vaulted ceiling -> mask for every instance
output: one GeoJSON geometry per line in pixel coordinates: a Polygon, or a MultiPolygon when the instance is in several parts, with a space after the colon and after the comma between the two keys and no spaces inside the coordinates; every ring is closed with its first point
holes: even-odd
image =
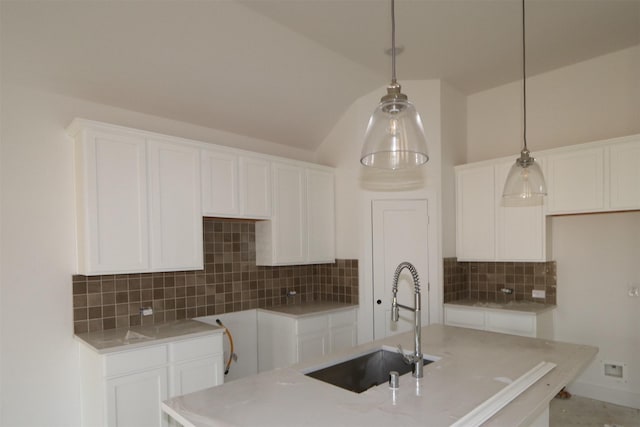
{"type": "MultiPolygon", "coordinates": [[[[0,2],[1,79],[118,107],[313,150],[319,145],[343,112],[357,98],[388,83],[390,76],[390,57],[383,52],[390,47],[389,1],[385,0],[324,0],[94,1],[4,1],[0,2]]],[[[521,9],[520,0],[396,0],[397,42],[405,50],[398,58],[398,80],[443,79],[467,95],[521,78],[521,9]]],[[[527,59],[530,76],[628,47],[640,44],[640,0],[527,0],[527,59]]]]}

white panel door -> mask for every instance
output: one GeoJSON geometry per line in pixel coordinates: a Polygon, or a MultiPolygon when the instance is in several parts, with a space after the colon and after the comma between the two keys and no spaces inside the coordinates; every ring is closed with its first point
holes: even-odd
{"type": "Polygon", "coordinates": [[[578,149],[566,152],[550,154],[547,158],[547,164],[548,204],[547,213],[552,214],[590,212],[604,210],[604,174],[603,170],[604,160],[604,147],[597,147],[588,149],[578,149]]]}
{"type": "Polygon", "coordinates": [[[124,133],[86,130],[82,139],[76,142],[78,193],[79,245],[79,273],[84,274],[100,274],[138,272],[147,270],[149,266],[148,239],[147,180],[146,151],[144,139],[124,133]]]}
{"type": "Polygon", "coordinates": [[[630,142],[614,144],[609,147],[609,170],[610,208],[615,210],[620,209],[640,209],[640,140],[630,142]]]}
{"type": "Polygon", "coordinates": [[[167,417],[161,412],[161,402],[167,399],[167,368],[160,368],[148,371],[110,379],[106,381],[107,419],[107,425],[111,427],[154,427],[167,426],[167,417]]]}
{"type": "Polygon", "coordinates": [[[274,214],[273,219],[274,234],[273,238],[274,264],[303,263],[307,260],[307,229],[305,183],[305,173],[303,168],[279,163],[273,163],[273,195],[274,203],[273,210],[274,214]]]}
{"type": "Polygon", "coordinates": [[[512,162],[496,164],[495,169],[496,182],[495,187],[496,222],[496,261],[546,261],[546,252],[545,218],[543,205],[533,206],[503,207],[501,202],[503,187],[512,162]]]}
{"type": "MultiPolygon", "coordinates": [[[[414,316],[412,312],[400,308],[400,321],[391,323],[392,282],[395,270],[401,262],[408,261],[416,267],[421,281],[421,289],[422,325],[428,325],[428,276],[428,219],[427,200],[375,200],[372,204],[373,242],[374,338],[378,339],[398,333],[414,330],[414,316]]],[[[408,270],[404,268],[398,283],[398,303],[412,307],[414,304],[413,281],[408,270]]]]}
{"type": "Polygon", "coordinates": [[[307,169],[306,177],[307,191],[308,245],[308,262],[312,263],[331,262],[335,262],[335,224],[334,191],[334,176],[332,172],[313,169],[307,169]]]}
{"type": "Polygon", "coordinates": [[[158,140],[148,140],[150,179],[151,232],[150,236],[151,248],[151,270],[182,270],[203,268],[203,245],[200,179],[200,167],[199,150],[186,146],[158,140]]]}
{"type": "Polygon", "coordinates": [[[202,207],[204,216],[236,216],[240,214],[239,203],[239,182],[238,167],[239,161],[237,155],[211,150],[201,150],[202,182],[202,207]]]}
{"type": "Polygon", "coordinates": [[[222,355],[215,356],[177,364],[171,367],[171,396],[178,396],[222,384],[224,381],[224,377],[222,355]]]}
{"type": "Polygon", "coordinates": [[[250,218],[271,218],[271,173],[270,162],[264,159],[245,157],[240,158],[240,189],[241,212],[243,217],[250,218]]]}
{"type": "Polygon", "coordinates": [[[470,168],[456,170],[456,253],[459,260],[493,260],[495,256],[495,201],[494,194],[495,190],[494,171],[494,164],[491,164],[470,168]]]}

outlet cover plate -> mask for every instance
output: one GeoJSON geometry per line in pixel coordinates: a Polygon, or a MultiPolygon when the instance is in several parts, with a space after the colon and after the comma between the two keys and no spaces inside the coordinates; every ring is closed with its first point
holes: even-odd
{"type": "Polygon", "coordinates": [[[546,291],[544,290],[532,290],[532,296],[533,298],[537,298],[544,299],[546,296],[546,291]]]}

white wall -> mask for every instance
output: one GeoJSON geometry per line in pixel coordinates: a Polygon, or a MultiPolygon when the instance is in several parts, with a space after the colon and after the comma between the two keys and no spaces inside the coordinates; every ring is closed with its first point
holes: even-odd
{"type": "MultiPolygon", "coordinates": [[[[532,77],[527,80],[527,131],[529,148],[534,151],[633,134],[640,132],[640,49],[639,45],[633,47],[532,77]]],[[[467,160],[471,162],[512,155],[517,156],[522,146],[522,82],[519,81],[468,96],[468,145],[467,160]]]]}
{"type": "MultiPolygon", "coordinates": [[[[629,282],[640,282],[640,234],[640,213],[630,213],[559,217],[552,219],[552,253],[557,262],[558,278],[556,321],[556,339],[599,346],[600,354],[573,387],[577,393],[616,403],[640,407],[640,350],[638,346],[640,301],[627,296],[625,290],[629,282]],[[604,358],[629,364],[629,383],[611,382],[600,373],[599,360],[604,358]]],[[[531,78],[529,86],[529,142],[531,150],[539,150],[631,134],[640,133],[640,45],[531,78]]],[[[521,148],[520,83],[514,83],[468,96],[468,143],[467,160],[471,162],[513,154],[514,159],[521,148]]]]}
{"type": "Polygon", "coordinates": [[[403,91],[415,105],[422,118],[427,138],[430,160],[424,168],[406,173],[393,173],[381,172],[360,166],[359,162],[364,133],[369,118],[381,97],[387,90],[383,87],[360,98],[347,110],[317,151],[317,161],[336,168],[336,240],[338,258],[354,258],[359,260],[359,287],[358,342],[370,341],[373,337],[373,316],[371,202],[376,199],[408,199],[425,198],[429,200],[429,269],[428,280],[432,284],[429,299],[430,322],[436,322],[441,320],[442,282],[440,195],[441,183],[441,152],[440,81],[403,81],[403,91]]]}
{"type": "Polygon", "coordinates": [[[564,216],[552,218],[554,258],[557,262],[557,305],[555,320],[555,336],[557,340],[587,344],[598,346],[600,350],[595,360],[570,388],[573,393],[640,409],[640,298],[628,297],[629,286],[640,286],[640,212],[627,212],[595,215],[564,216]],[[626,364],[625,370],[629,374],[626,382],[603,376],[603,361],[609,361],[615,364],[626,364]]]}
{"type": "Polygon", "coordinates": [[[2,205],[0,213],[1,253],[1,294],[0,320],[2,339],[1,382],[3,388],[0,425],[13,427],[24,426],[76,426],[80,421],[77,351],[73,337],[71,277],[75,268],[75,236],[72,151],[72,145],[65,133],[65,127],[76,116],[227,145],[304,160],[312,160],[313,153],[165,119],[65,97],[12,86],[3,80],[1,103],[1,161],[2,205]]]}

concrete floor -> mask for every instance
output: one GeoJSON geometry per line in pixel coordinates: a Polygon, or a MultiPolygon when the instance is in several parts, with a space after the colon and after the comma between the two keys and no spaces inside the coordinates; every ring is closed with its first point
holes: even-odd
{"type": "Polygon", "coordinates": [[[640,427],[640,409],[635,409],[573,395],[570,399],[560,399],[556,398],[551,401],[550,408],[550,427],[640,427]]]}

